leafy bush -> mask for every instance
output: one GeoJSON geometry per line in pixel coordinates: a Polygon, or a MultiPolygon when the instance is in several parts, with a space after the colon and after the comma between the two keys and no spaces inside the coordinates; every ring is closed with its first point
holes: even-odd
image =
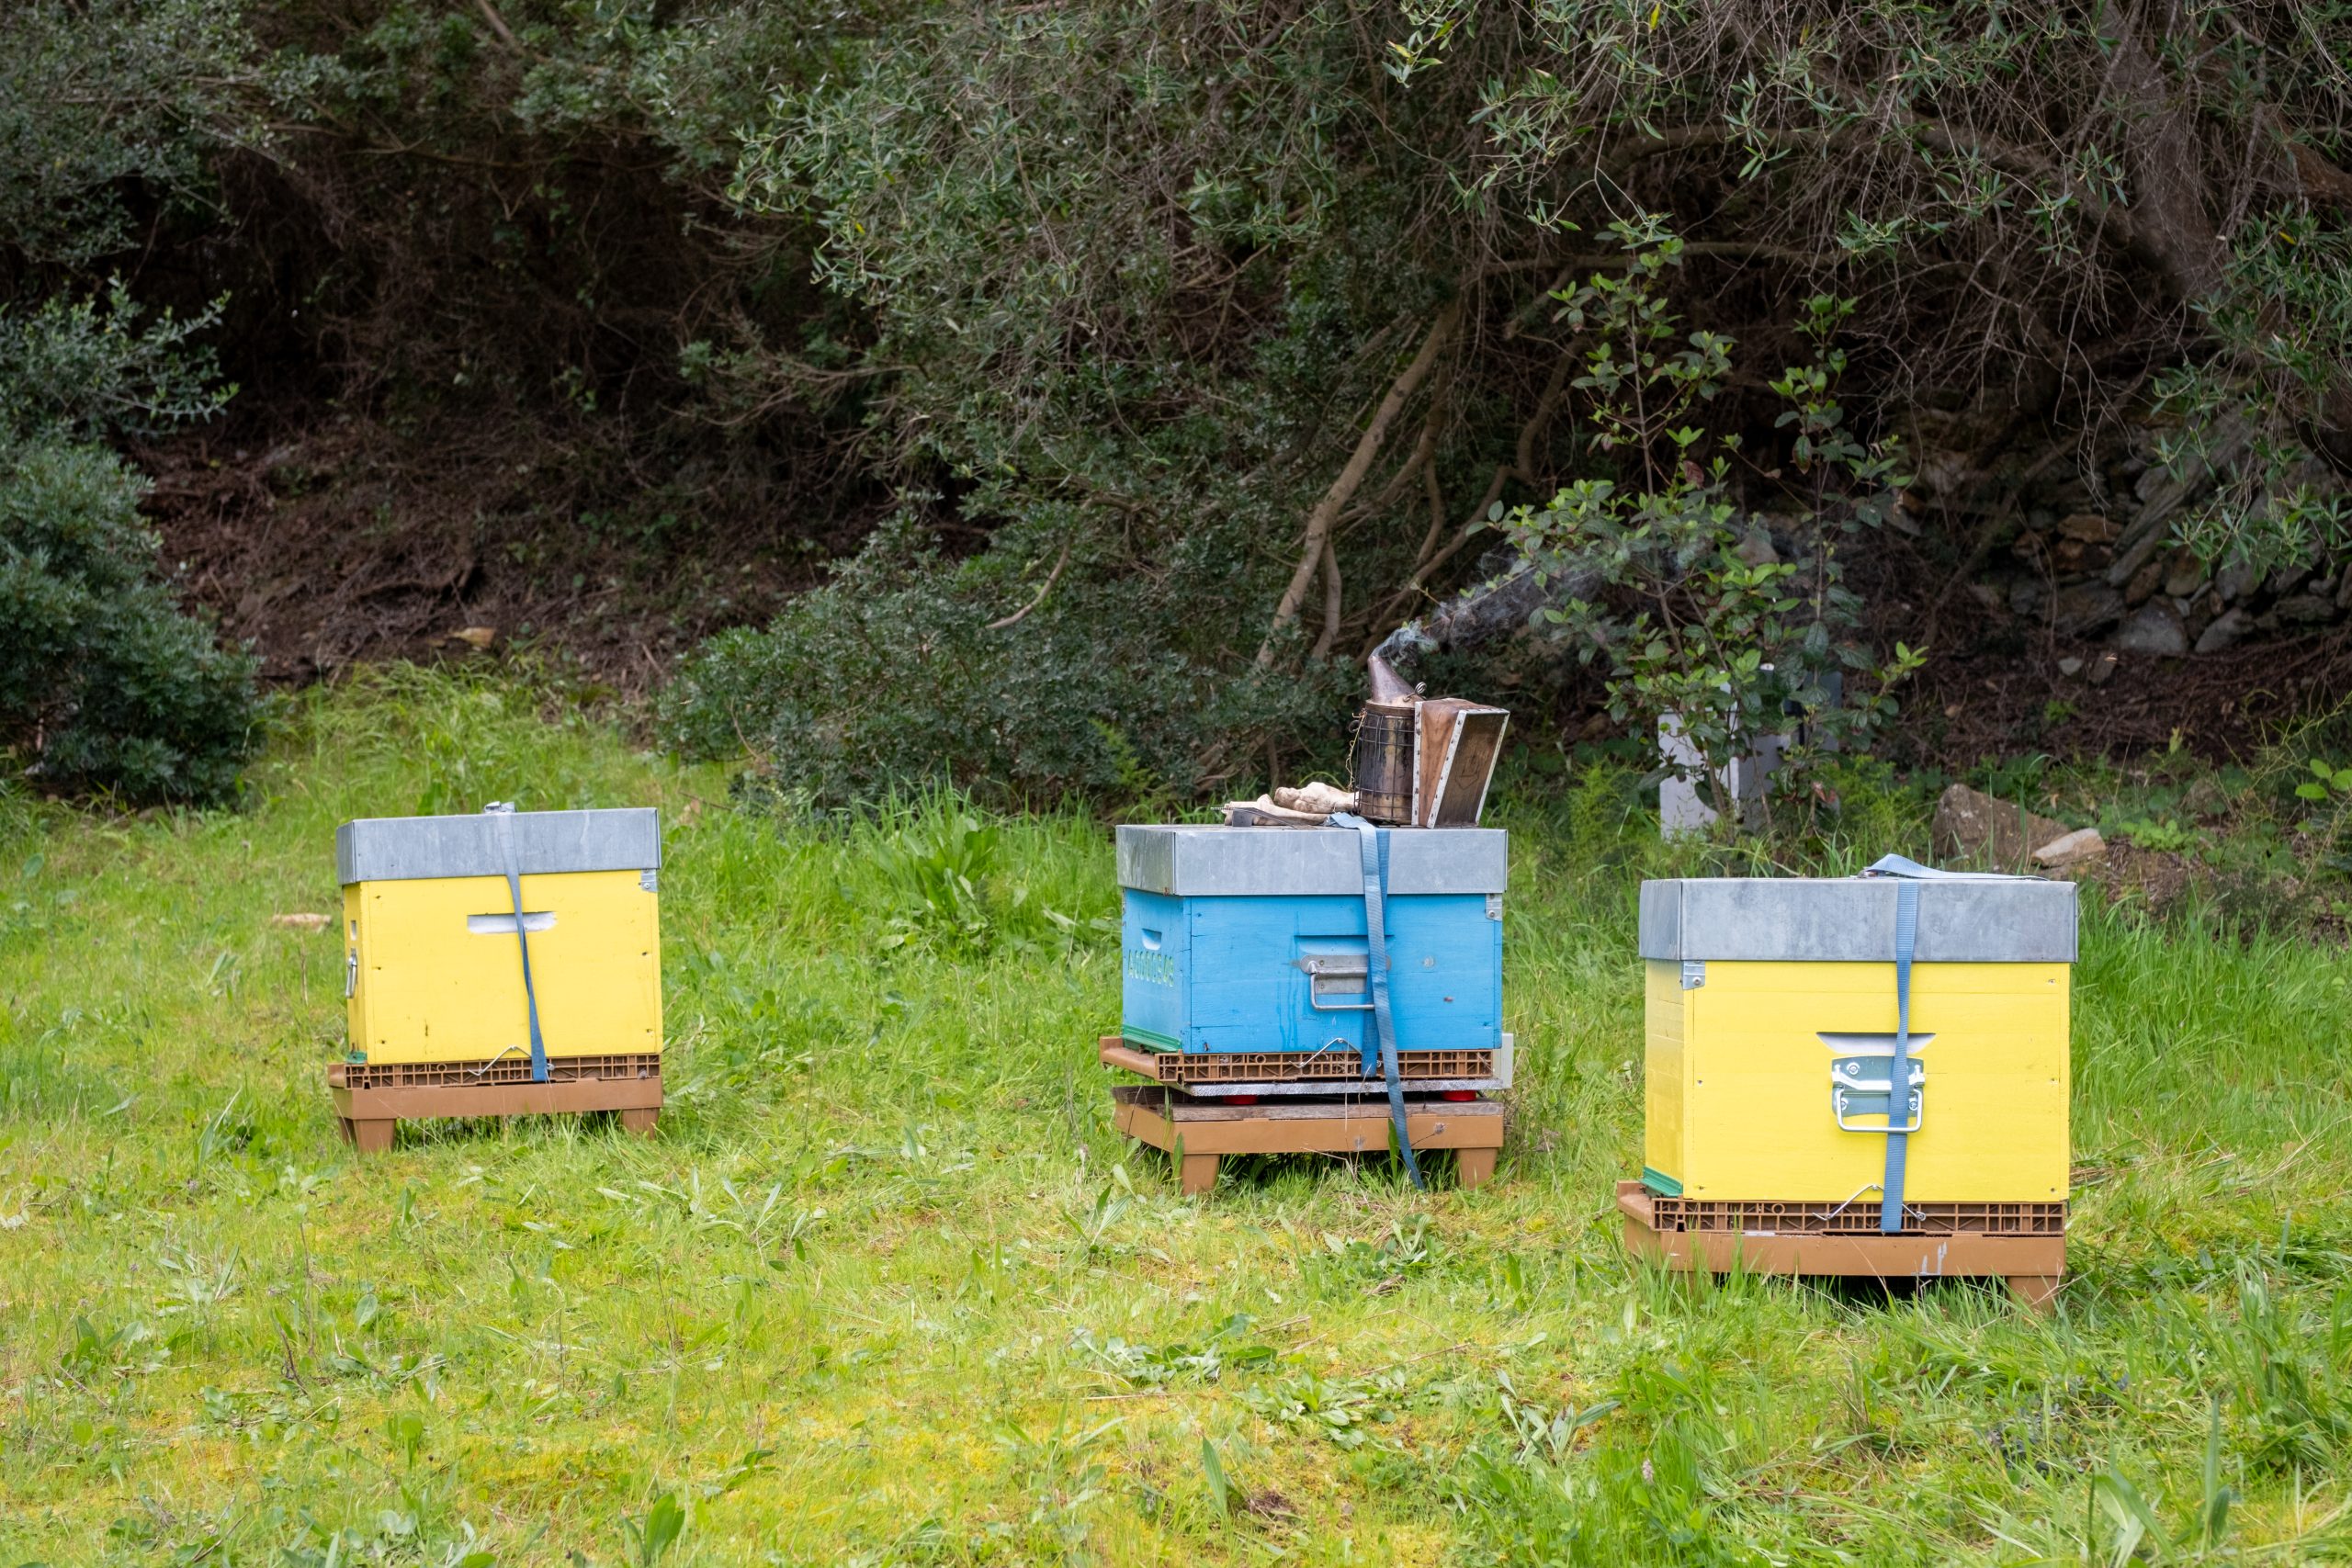
{"type": "Polygon", "coordinates": [[[41,780],[59,787],[110,789],[137,800],[211,800],[229,794],[257,740],[254,661],[243,652],[221,649],[207,627],[180,610],[154,573],[157,542],[137,514],[144,483],[117,458],[95,446],[36,440],[0,454],[0,743],[17,750],[41,780]]]}
{"type": "Polygon", "coordinates": [[[1586,337],[1577,380],[1598,446],[1625,479],[1577,478],[1542,507],[1523,505],[1498,518],[1522,554],[1548,576],[1589,572],[1605,592],[1539,613],[1587,660],[1605,660],[1611,715],[1645,736],[1668,726],[1686,742],[1691,759],[1675,769],[1705,787],[1726,832],[1741,819],[1726,791],[1734,760],[1805,717],[1776,769],[1775,790],[1801,795],[1828,746],[1857,752],[1894,709],[1887,689],[1918,667],[1919,656],[1900,643],[1884,669],[1853,637],[1860,601],[1844,586],[1839,546],[1883,522],[1901,484],[1892,456],[1855,438],[1833,393],[1847,361],[1833,341],[1851,305],[1828,296],[1811,299],[1798,330],[1815,357],[1770,383],[1789,406],[1777,424],[1794,433],[1784,465],[1804,481],[1797,515],[1775,520],[1742,509],[1732,479],[1743,440],[1693,424],[1732,375],[1731,342],[1705,330],[1682,334],[1657,284],[1682,257],[1682,243],[1655,221],[1611,225],[1628,257],[1622,276],[1596,271],[1582,287],[1556,291],[1563,321],[1586,337]],[[1871,690],[1846,678],[1873,675],[1871,690]]]}
{"type": "Polygon", "coordinates": [[[173,206],[194,200],[212,140],[222,51],[233,50],[233,7],[222,0],[170,0],[150,7],[103,0],[88,7],[33,6],[0,18],[0,229],[25,268],[0,276],[0,744],[51,788],[112,791],[134,801],[213,801],[230,793],[257,739],[254,660],[219,647],[209,626],[183,612],[156,571],[158,541],[138,514],[145,482],[98,443],[122,435],[155,434],[212,415],[232,393],[198,336],[219,321],[220,301],[183,315],[142,311],[123,282],[38,291],[50,267],[92,263],[130,240],[132,189],[173,206]]]}
{"type": "Polygon", "coordinates": [[[1185,619],[1144,581],[1065,585],[1017,622],[1004,624],[988,571],[946,562],[901,519],[831,583],[801,597],[766,630],[737,629],[712,639],[691,660],[665,702],[667,736],[690,756],[732,758],[749,751],[763,782],[828,807],[874,800],[902,784],[948,783],[991,805],[1044,804],[1076,795],[1126,801],[1148,795],[1190,795],[1258,766],[1256,757],[1237,756],[1231,739],[1279,723],[1303,729],[1322,715],[1336,751],[1340,685],[1355,683],[1354,672],[1326,667],[1319,678],[1254,672],[1229,675],[1189,655],[1180,644],[1185,619]]]}

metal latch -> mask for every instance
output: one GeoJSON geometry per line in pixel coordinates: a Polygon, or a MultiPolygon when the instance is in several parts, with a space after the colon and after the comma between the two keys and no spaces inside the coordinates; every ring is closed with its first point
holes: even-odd
{"type": "Polygon", "coordinates": [[[1925,1068],[1917,1055],[1933,1040],[1933,1034],[1914,1035],[1909,1039],[1903,1101],[1905,1122],[1893,1121],[1893,1034],[1823,1033],[1819,1037],[1833,1049],[1849,1053],[1832,1057],[1830,1077],[1832,1113],[1840,1130],[1875,1134],[1917,1133],[1923,1126],[1925,1068]],[[1850,1118],[1883,1117],[1878,1124],[1860,1124],[1850,1118]]]}
{"type": "Polygon", "coordinates": [[[1680,965],[1680,987],[1685,990],[1703,987],[1706,977],[1706,967],[1704,960],[1682,960],[1680,965]]]}
{"type": "Polygon", "coordinates": [[[349,1000],[356,993],[358,967],[356,950],[348,950],[346,957],[346,976],[344,995],[345,999],[349,1000]]]}
{"type": "Polygon", "coordinates": [[[1296,960],[1296,965],[1310,977],[1309,1006],[1318,1010],[1370,1010],[1369,989],[1369,963],[1366,955],[1309,955],[1296,960]],[[1359,997],[1364,1000],[1326,1003],[1321,998],[1330,996],[1359,997]]]}

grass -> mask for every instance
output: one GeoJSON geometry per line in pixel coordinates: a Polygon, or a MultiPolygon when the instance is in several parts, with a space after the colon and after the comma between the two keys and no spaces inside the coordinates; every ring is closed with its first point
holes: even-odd
{"type": "MultiPolygon", "coordinates": [[[[1106,835],[1079,817],[983,822],[934,800],[832,827],[730,807],[722,777],[637,752],[593,721],[509,688],[393,671],[305,702],[238,813],[118,819],[0,802],[0,1563],[1578,1562],[2318,1562],[2352,1556],[2352,1114],[2345,955],[2201,916],[2091,910],[2075,992],[2076,1276],[2047,1319],[1965,1282],[1896,1296],[1750,1278],[1694,1286],[1627,1262],[1611,1213],[1611,1182],[1639,1167],[1639,973],[1631,956],[1634,883],[1667,863],[1614,774],[1572,777],[1503,804],[1514,832],[1507,1009],[1521,1044],[1512,1144],[1492,1187],[1414,1194],[1383,1165],[1244,1161],[1202,1202],[1110,1134],[1091,1039],[1116,1016],[1115,897],[1106,835]],[[662,807],[671,1106],[650,1143],[593,1119],[436,1126],[360,1166],[334,1134],[321,1070],[342,1048],[338,947],[268,917],[334,907],[331,831],[346,816],[469,807],[493,796],[537,807],[646,802],[662,807]]],[[[1906,807],[1849,800],[1842,861],[1919,842],[1906,807]]]]}

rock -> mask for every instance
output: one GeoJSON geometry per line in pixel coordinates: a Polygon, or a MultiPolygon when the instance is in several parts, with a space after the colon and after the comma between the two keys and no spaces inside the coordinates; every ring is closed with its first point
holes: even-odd
{"type": "Polygon", "coordinates": [[[2061,518],[2054,526],[2062,536],[2089,544],[2112,543],[2120,532],[2118,525],[2109,518],[2095,513],[2075,513],[2061,518]]]}
{"type": "Polygon", "coordinates": [[[1732,553],[1744,563],[1753,568],[1778,564],[1781,558],[1768,532],[1759,528],[1747,531],[1732,553]]]}
{"type": "Polygon", "coordinates": [[[1935,853],[1940,860],[1969,860],[2007,870],[2023,870],[2030,861],[2031,847],[2066,833],[2065,825],[1956,783],[1940,796],[1933,817],[1931,843],[1935,853]]]}
{"type": "Polygon", "coordinates": [[[2058,593],[2055,604],[2056,628],[2065,635],[2083,637],[2093,635],[2116,622],[2125,608],[2121,593],[2103,582],[2092,581],[2068,587],[2058,593]]]}
{"type": "Polygon", "coordinates": [[[2048,504],[2065,513],[2088,513],[2098,509],[2101,502],[2081,474],[2077,473],[2046,491],[2043,497],[2048,504]]]}
{"type": "Polygon", "coordinates": [[[2271,572],[2264,584],[2266,591],[2274,597],[2290,594],[2311,577],[2311,569],[2303,566],[2288,566],[2279,568],[2271,572]]]}
{"type": "Polygon", "coordinates": [[[2036,613],[2042,601],[2042,587],[2029,577],[2012,580],[2007,592],[2007,605],[2012,614],[2021,616],[2030,615],[2036,613]]]}
{"type": "Polygon", "coordinates": [[[331,917],[325,913],[303,912],[275,914],[268,919],[272,927],[311,932],[322,931],[329,925],[331,917]]]}
{"type": "Polygon", "coordinates": [[[2194,651],[2199,654],[2209,654],[2222,651],[2241,640],[2252,627],[2252,618],[2244,608],[2231,608],[2210,624],[2197,641],[2194,651]]]}
{"type": "Polygon", "coordinates": [[[2032,860],[2046,868],[2060,869],[2105,856],[2107,848],[2102,837],[2095,827],[2070,831],[2042,844],[2032,852],[2032,860]]]}
{"type": "Polygon", "coordinates": [[[2252,566],[2243,561],[2223,566],[2215,579],[2215,590],[2224,601],[2234,602],[2243,599],[2252,592],[2258,581],[2258,575],[2252,566]]]}
{"type": "Polygon", "coordinates": [[[2001,590],[1994,584],[1980,582],[1969,584],[1969,593],[1986,610],[1997,612],[2002,608],[2004,601],[2001,590]]]}
{"type": "Polygon", "coordinates": [[[449,635],[453,639],[465,644],[478,650],[490,649],[496,637],[496,627],[485,626],[470,626],[459,629],[449,635]]]}
{"type": "Polygon", "coordinates": [[[2076,674],[2083,669],[2085,661],[2081,658],[2069,657],[2059,660],[2057,667],[2062,676],[2071,677],[2076,674]]]}
{"type": "Polygon", "coordinates": [[[2234,804],[2230,791],[2218,775],[2209,773],[2199,775],[2183,795],[2181,803],[2183,810],[2200,818],[2212,818],[2226,815],[2234,804]]]}
{"type": "Polygon", "coordinates": [[[2167,577],[2166,564],[2160,560],[2151,560],[2136,572],[2123,591],[2126,605],[2137,605],[2154,597],[2167,577]]]}
{"type": "Polygon", "coordinates": [[[2334,620],[2336,611],[2332,599],[2313,593],[2296,593],[2280,600],[2273,606],[2273,612],[2285,623],[2300,625],[2320,625],[2334,620]]]}
{"type": "Polygon", "coordinates": [[[2120,650],[2157,656],[2177,656],[2189,651],[2186,632],[2180,615],[2167,604],[2151,603],[2137,610],[2114,636],[2114,646],[2120,650]]]}
{"type": "Polygon", "coordinates": [[[2120,663],[2118,655],[2111,650],[2102,652],[2097,655],[2090,668],[2087,678],[2088,683],[2094,687],[2102,686],[2112,677],[2120,663]]]}
{"type": "Polygon", "coordinates": [[[1945,498],[1960,497],[1975,479],[1975,471],[1967,455],[1963,452],[1924,446],[1918,449],[1913,465],[1917,485],[1928,495],[1945,498]]]}
{"type": "Polygon", "coordinates": [[[2165,596],[2177,599],[2192,598],[2206,580],[2207,572],[2204,563],[2184,552],[2172,559],[2163,588],[2165,596]]]}

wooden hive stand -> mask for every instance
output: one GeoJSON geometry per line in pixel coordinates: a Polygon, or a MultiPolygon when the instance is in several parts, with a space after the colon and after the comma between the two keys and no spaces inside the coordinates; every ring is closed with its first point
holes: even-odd
{"type": "Polygon", "coordinates": [[[488,1063],[330,1064],[327,1077],[340,1133],[362,1156],[390,1150],[399,1122],[438,1118],[470,1118],[616,1111],[624,1129],[641,1137],[651,1135],[663,1100],[658,1054],[550,1059],[548,1082],[532,1082],[528,1060],[511,1057],[488,1063]]]}
{"type": "Polygon", "coordinates": [[[1635,1256],[1660,1259],[1669,1269],[1724,1273],[1738,1269],[1804,1276],[1865,1278],[1885,1280],[1966,1277],[1999,1278],[2017,1301],[2038,1311],[2052,1311],[2064,1270],[2066,1207],[2064,1203],[1934,1204],[1905,1211],[1916,1227],[1892,1235],[1880,1232],[1878,1204],[1739,1203],[1659,1197],[1636,1179],[1616,1185],[1627,1247],[1635,1256]]]}
{"type": "MultiPolygon", "coordinates": [[[[1391,1144],[1391,1123],[1384,1094],[1269,1099],[1253,1104],[1195,1099],[1165,1087],[1124,1084],[1113,1087],[1115,1125],[1125,1136],[1170,1154],[1184,1194],[1205,1193],[1214,1186],[1223,1157],[1228,1155],[1315,1153],[1346,1156],[1386,1153],[1391,1144]]],[[[1504,1135],[1504,1106],[1490,1099],[1451,1100],[1422,1095],[1408,1095],[1408,1134],[1416,1152],[1454,1151],[1458,1181],[1464,1189],[1476,1188],[1492,1175],[1504,1135]]]]}

